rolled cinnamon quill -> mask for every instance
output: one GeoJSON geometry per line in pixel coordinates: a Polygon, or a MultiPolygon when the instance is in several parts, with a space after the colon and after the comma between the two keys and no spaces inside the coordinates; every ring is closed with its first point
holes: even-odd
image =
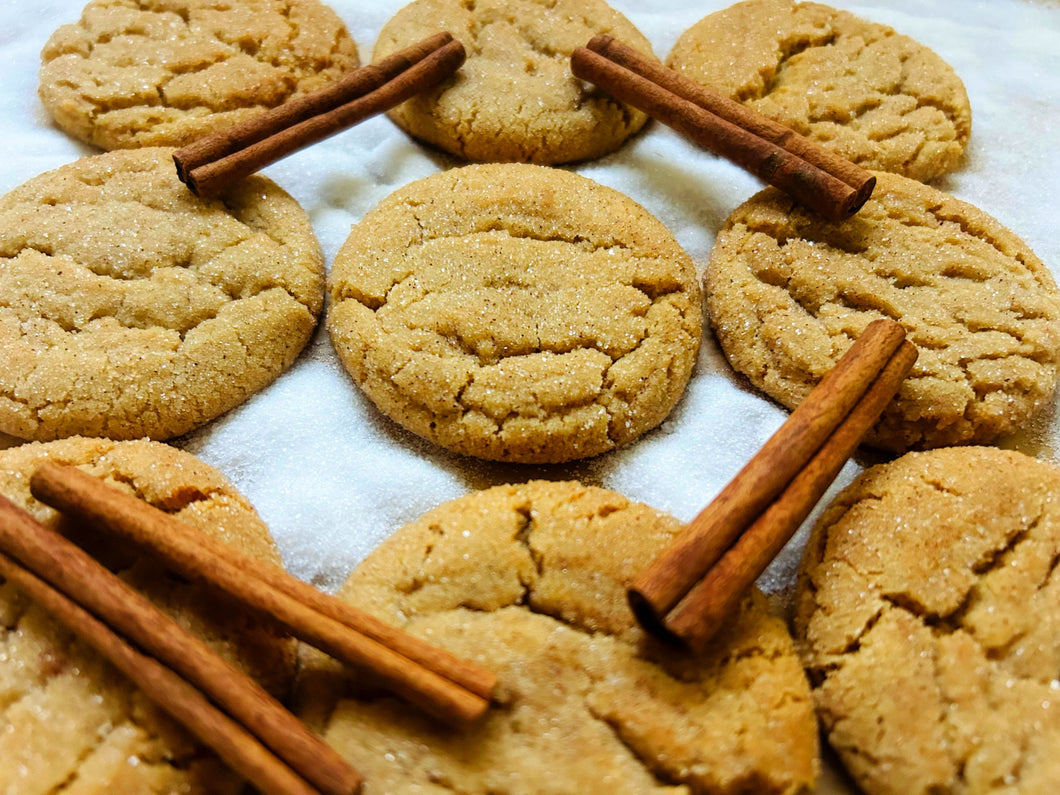
{"type": "Polygon", "coordinates": [[[297,637],[347,663],[374,674],[389,690],[447,722],[464,723],[479,719],[486,713],[497,678],[492,674],[327,595],[274,566],[248,558],[227,545],[195,531],[177,519],[134,496],[127,494],[72,466],[45,461],[31,477],[31,490],[36,498],[69,515],[152,550],[183,576],[208,581],[253,610],[259,611],[297,637]]]}
{"type": "Polygon", "coordinates": [[[712,152],[726,158],[784,192],[830,221],[840,221],[856,213],[870,197],[877,180],[867,171],[779,123],[698,84],[608,36],[598,36],[572,54],[572,74],[593,83],[617,99],[638,108],[712,152]]]}
{"type": "Polygon", "coordinates": [[[350,795],[359,791],[363,780],[359,773],[249,677],[232,667],[201,641],[65,537],[46,527],[0,494],[0,574],[15,583],[71,631],[103,655],[188,730],[213,749],[236,771],[265,793],[350,795]]]}
{"type": "Polygon", "coordinates": [[[243,123],[207,136],[176,151],[173,156],[178,176],[197,196],[207,198],[218,195],[229,185],[298,150],[396,106],[415,95],[443,82],[463,64],[466,54],[462,44],[444,31],[355,71],[326,88],[285,103],[243,123]]]}
{"type": "Polygon", "coordinates": [[[631,584],[627,596],[640,623],[652,633],[695,650],[702,649],[736,607],[740,599],[802,523],[895,394],[917,358],[917,347],[906,341],[903,328],[891,320],[878,320],[870,324],[835,366],[753,458],[655,561],[631,584]]]}

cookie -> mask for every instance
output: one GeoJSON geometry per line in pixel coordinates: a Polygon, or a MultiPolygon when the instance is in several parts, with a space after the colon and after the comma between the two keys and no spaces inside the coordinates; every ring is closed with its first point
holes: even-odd
{"type": "Polygon", "coordinates": [[[965,88],[950,66],[928,48],[890,28],[817,3],[795,3],[790,0],[747,0],[705,17],[681,36],[668,57],[668,64],[689,79],[711,87],[796,130],[866,168],[884,170],[925,181],[957,168],[971,132],[971,112],[965,88]]]}
{"type": "Polygon", "coordinates": [[[416,0],[400,10],[381,30],[372,58],[376,60],[444,29],[463,43],[469,56],[457,74],[434,90],[422,93],[387,114],[410,135],[466,160],[558,164],[599,157],[614,150],[646,123],[646,115],[617,101],[573,76],[569,64],[571,53],[595,35],[605,32],[650,55],[650,43],[625,17],[600,0],[481,0],[471,3],[454,0],[416,0]]]}
{"type": "Polygon", "coordinates": [[[774,190],[763,191],[735,210],[718,237],[705,277],[708,309],[719,341],[734,368],[748,376],[756,387],[793,409],[836,362],[869,322],[883,316],[899,321],[920,353],[914,369],[866,441],[891,451],[991,441],[1016,428],[1050,399],[1056,387],[1060,357],[1060,295],[1048,270],[1024,243],[981,210],[913,180],[880,172],[873,197],[856,216],[840,223],[826,223],[774,190]]]}
{"type": "Polygon", "coordinates": [[[1060,680],[1060,579],[1056,567],[1060,552],[1060,468],[1015,452],[986,448],[951,448],[909,455],[866,471],[827,508],[812,533],[799,576],[796,623],[824,731],[850,772],[867,793],[1042,793],[1052,791],[1060,777],[1060,680]]]}
{"type": "Polygon", "coordinates": [[[211,0],[174,0],[164,3],[123,0],[94,0],[85,7],[78,22],[59,27],[43,47],[39,86],[39,97],[60,128],[78,139],[107,150],[149,146],[182,146],[206,134],[242,122],[297,95],[318,90],[359,64],[356,48],[343,23],[330,8],[315,0],[243,0],[237,3],[218,3],[211,0]]]}
{"type": "Polygon", "coordinates": [[[596,455],[626,443],[660,423],[675,405],[693,369],[701,333],[701,298],[694,265],[665,228],[636,203],[617,192],[569,172],[526,164],[491,164],[454,169],[411,184],[388,197],[355,226],[336,258],[329,276],[331,338],[346,369],[383,413],[420,436],[457,452],[488,459],[529,463],[559,462],[596,455]]]}
{"type": "Polygon", "coordinates": [[[817,732],[804,675],[784,624],[766,610],[760,593],[752,593],[708,653],[697,659],[644,638],[624,599],[627,581],[681,529],[678,520],[611,492],[568,482],[536,482],[481,491],[444,504],[396,532],[354,571],[339,596],[497,673],[499,701],[479,725],[457,732],[350,678],[316,652],[306,658],[299,678],[300,712],[341,753],[356,762],[367,777],[366,795],[384,792],[641,793],[792,793],[809,791],[815,777],[817,732]]]}
{"type": "Polygon", "coordinates": [[[0,431],[23,439],[46,440],[73,435],[165,439],[190,431],[245,400],[287,368],[310,338],[323,304],[323,258],[305,213],[291,197],[266,178],[253,177],[210,203],[196,198],[177,179],[169,149],[121,150],[82,159],[33,179],[0,198],[0,374],[0,431]]]}
{"type": "MultiPolygon", "coordinates": [[[[0,778],[0,791],[13,795],[63,791],[91,793],[135,792],[238,793],[243,789],[240,780],[87,645],[78,640],[13,585],[0,579],[0,778]]],[[[231,544],[241,552],[275,564],[281,562],[266,527],[249,504],[220,473],[190,455],[154,441],[117,442],[74,437],[54,442],[29,444],[0,452],[0,493],[49,526],[69,534],[184,626],[200,636],[229,662],[253,676],[278,697],[286,694],[294,674],[295,647],[287,637],[204,586],[170,575],[159,563],[117,540],[106,538],[61,520],[59,514],[31,497],[28,479],[44,459],[79,466],[115,487],[134,494],[204,532],[231,544]]]]}

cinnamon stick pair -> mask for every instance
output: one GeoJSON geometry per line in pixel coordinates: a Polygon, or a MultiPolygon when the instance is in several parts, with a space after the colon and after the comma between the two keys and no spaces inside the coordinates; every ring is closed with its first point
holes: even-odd
{"type": "Polygon", "coordinates": [[[182,629],[173,619],[66,538],[41,524],[0,494],[0,575],[12,582],[108,660],[202,742],[211,747],[234,770],[265,793],[280,795],[349,795],[360,790],[363,779],[358,772],[250,678],[227,663],[200,640],[182,629]]]}
{"type": "Polygon", "coordinates": [[[135,497],[111,487],[76,467],[45,461],[31,477],[31,491],[37,499],[100,530],[110,531],[141,547],[148,548],[184,577],[209,582],[251,609],[256,610],[298,638],[359,669],[369,672],[391,691],[437,717],[451,723],[468,723],[481,718],[488,709],[497,678],[491,673],[397,629],[297,579],[278,567],[247,557],[224,543],[195,531],[168,514],[135,497]]]}
{"type": "Polygon", "coordinates": [[[608,36],[597,36],[571,55],[572,74],[595,84],[619,100],[633,106],[785,192],[826,219],[838,222],[856,213],[870,197],[876,181],[869,172],[778,123],[718,93],[705,88],[608,36]]]}
{"type": "Polygon", "coordinates": [[[466,57],[464,47],[448,33],[442,32],[351,73],[325,89],[287,102],[246,122],[205,137],[176,151],[174,155],[178,176],[196,195],[205,198],[217,196],[229,185],[298,150],[396,106],[415,95],[440,84],[462,65],[466,57]]]}
{"type": "Polygon", "coordinates": [[[650,632],[698,651],[704,647],[736,608],[741,598],[800,526],[897,391],[917,358],[917,348],[905,339],[903,327],[890,320],[876,320],[865,329],[848,351],[744,468],[632,584],[628,592],[630,604],[640,623],[650,632]]]}
{"type": "MultiPolygon", "coordinates": [[[[44,526],[0,494],[0,576],[11,581],[130,678],[141,689],[252,784],[265,793],[347,795],[359,791],[364,780],[356,770],[250,678],[232,666],[71,541],[44,526]]],[[[227,545],[198,532],[143,501],[111,487],[75,467],[45,461],[30,479],[35,497],[76,518],[110,530],[139,545],[150,547],[185,577],[206,580],[300,637],[346,662],[368,670],[398,694],[444,720],[461,723],[482,717],[497,682],[494,675],[320,592],[278,568],[243,556],[227,545]]]]}

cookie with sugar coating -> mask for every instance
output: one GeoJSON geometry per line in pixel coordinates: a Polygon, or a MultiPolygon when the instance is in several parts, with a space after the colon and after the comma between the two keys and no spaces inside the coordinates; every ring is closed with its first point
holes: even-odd
{"type": "Polygon", "coordinates": [[[861,788],[872,795],[919,793],[1045,793],[1060,779],[1060,760],[1054,752],[1060,742],[1060,581],[1056,566],[1060,553],[1060,467],[1016,452],[967,446],[914,453],[866,471],[835,499],[814,528],[800,569],[795,626],[824,732],[861,788]]]}
{"type": "Polygon", "coordinates": [[[222,4],[209,0],[174,0],[164,3],[91,0],[78,21],[58,28],[43,47],[38,95],[60,128],[79,139],[105,149],[153,146],[182,146],[204,135],[247,120],[298,95],[318,90],[359,64],[356,47],[340,18],[319,0],[245,0],[222,4]]]}
{"type": "Polygon", "coordinates": [[[694,264],[660,222],[627,197],[586,178],[561,170],[525,164],[484,164],[450,170],[407,185],[384,200],[355,226],[330,269],[328,324],[333,344],[348,372],[382,412],[416,434],[456,452],[486,459],[528,463],[550,463],[589,457],[626,444],[663,421],[680,398],[695,363],[701,334],[701,294],[694,264]]]}
{"type": "Polygon", "coordinates": [[[498,677],[497,702],[482,722],[458,732],[374,691],[370,683],[349,677],[322,655],[308,653],[301,671],[298,712],[330,743],[366,773],[366,792],[569,793],[808,793],[816,771],[817,732],[806,681],[784,622],[768,613],[761,593],[751,593],[707,653],[695,658],[644,637],[624,597],[627,583],[683,527],[676,519],[608,491],[571,482],[537,482],[488,489],[445,503],[394,533],[353,572],[339,596],[494,672],[498,677]]]}
{"type": "MultiPolygon", "coordinates": [[[[79,640],[10,583],[0,582],[0,725],[0,790],[11,795],[39,795],[65,790],[97,795],[119,792],[241,793],[242,781],[91,648],[79,640]]],[[[192,527],[227,543],[242,553],[277,565],[281,562],[268,530],[252,507],[219,472],[188,454],[154,441],[117,442],[77,437],[46,443],[32,443],[0,452],[0,493],[42,522],[70,536],[232,664],[250,674],[278,698],[286,694],[294,675],[295,648],[290,638],[210,589],[168,573],[164,565],[112,537],[104,537],[67,521],[31,496],[28,480],[43,460],[74,465],[182,520],[192,527]]]]}
{"type": "Polygon", "coordinates": [[[45,440],[74,435],[165,439],[186,433],[246,400],[285,370],[309,340],[323,305],[324,271],[322,254],[305,212],[287,193],[265,177],[252,176],[213,201],[199,200],[177,180],[170,149],[118,150],[82,159],[36,177],[0,198],[0,381],[0,431],[24,439],[45,440]]]}
{"type": "Polygon", "coordinates": [[[666,62],[685,77],[726,94],[865,167],[893,172],[925,181],[955,169],[959,164],[971,130],[971,111],[965,88],[951,67],[930,49],[888,27],[823,4],[790,0],[745,0],[704,18],[679,37],[666,62]]]}
{"type": "Polygon", "coordinates": [[[400,10],[381,30],[372,57],[376,60],[444,29],[464,44],[468,57],[461,69],[445,83],[400,105],[388,114],[399,126],[417,138],[467,160],[485,162],[518,162],[557,164],[596,158],[616,149],[647,122],[646,114],[615,101],[572,75],[569,62],[572,52],[598,34],[607,32],[648,55],[652,53],[650,44],[628,19],[601,0],[480,0],[471,4],[457,0],[416,0],[400,10]]]}
{"type": "Polygon", "coordinates": [[[868,443],[892,451],[989,442],[1020,427],[1052,399],[1060,372],[1060,293],[1049,270],[1021,239],[978,208],[911,179],[880,172],[873,196],[855,216],[840,223],[827,223],[773,189],[761,192],[733,211],[718,237],[705,276],[707,304],[716,335],[732,366],[760,389],[790,409],[798,405],[872,320],[886,316],[902,324],[920,356],[898,394],[867,438],[868,443]]]}

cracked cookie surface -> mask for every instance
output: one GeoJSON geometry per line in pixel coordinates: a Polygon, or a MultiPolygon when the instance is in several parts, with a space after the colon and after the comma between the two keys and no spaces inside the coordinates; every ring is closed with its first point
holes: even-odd
{"type": "MultiPolygon", "coordinates": [[[[11,584],[0,579],[0,768],[0,791],[12,795],[44,795],[48,793],[236,793],[242,791],[242,782],[92,649],[75,638],[11,584]]],[[[70,536],[237,667],[253,676],[275,695],[284,696],[294,675],[295,648],[288,638],[206,588],[167,573],[164,567],[122,542],[106,538],[62,520],[57,512],[33,499],[28,486],[31,475],[44,459],[77,466],[119,489],[134,494],[196,528],[230,544],[244,554],[279,565],[280,559],[267,529],[251,506],[220,473],[188,454],[154,441],[118,442],[73,437],[55,442],[29,444],[0,452],[0,493],[42,522],[70,536]]]]}
{"type": "Polygon", "coordinates": [[[94,0],[85,7],[79,21],[59,27],[43,48],[39,87],[40,98],[61,129],[82,140],[105,149],[151,146],[182,146],[208,133],[237,124],[292,97],[318,90],[358,64],[356,47],[336,13],[316,0],[242,0],[230,4],[203,0],[94,0]]]}
{"type": "Polygon", "coordinates": [[[372,58],[376,60],[441,30],[449,30],[467,49],[467,61],[451,79],[390,111],[388,115],[411,135],[467,160],[556,164],[595,158],[611,152],[642,127],[648,118],[640,111],[617,102],[573,76],[569,63],[571,54],[596,34],[609,33],[648,55],[653,54],[648,40],[622,15],[600,0],[416,0],[398,12],[381,30],[372,58]]]}
{"type": "Polygon", "coordinates": [[[970,134],[972,113],[963,84],[949,65],[926,47],[884,25],[872,23],[826,5],[785,0],[749,0],[707,16],[681,36],[668,57],[668,64],[686,77],[728,95],[867,168],[885,170],[925,181],[957,168],[970,134]]]}
{"type": "Polygon", "coordinates": [[[1047,268],[1021,240],[979,209],[912,180],[880,172],[873,196],[857,215],[838,224],[825,223],[775,190],[763,191],[735,210],[727,221],[712,252],[705,279],[707,304],[718,339],[734,368],[748,376],[753,384],[790,409],[795,407],[837,361],[869,322],[882,316],[901,322],[920,355],[896,398],[867,438],[867,443],[894,451],[990,441],[1016,429],[1050,400],[1055,390],[1060,366],[1060,294],[1047,268]]]}
{"type": "Polygon", "coordinates": [[[1060,779],[1060,628],[1060,468],[1018,453],[990,448],[953,448],[913,454],[868,470],[836,498],[814,529],[799,574],[796,623],[819,714],[828,738],[860,785],[869,793],[1045,793],[1060,779]]]}
{"type": "Polygon", "coordinates": [[[266,178],[252,177],[213,202],[198,200],[177,180],[169,149],[121,150],[86,158],[35,178],[0,198],[0,361],[0,431],[25,439],[44,440],[73,435],[166,439],[192,430],[247,399],[287,368],[310,338],[323,304],[324,272],[322,255],[306,215],[292,198],[266,178]]]}
{"type": "Polygon", "coordinates": [[[329,322],[332,340],[348,372],[383,412],[413,432],[456,452],[488,459],[532,463],[560,462],[595,455],[626,443],[659,424],[678,401],[694,366],[701,334],[701,296],[694,265],[665,228],[631,199],[583,177],[539,165],[473,165],[429,177],[394,192],[354,227],[331,268],[329,322]]]}
{"type": "Polygon", "coordinates": [[[760,593],[750,594],[709,653],[695,659],[643,636],[626,603],[625,584],[683,527],[676,519],[603,489],[540,481],[497,487],[448,502],[396,532],[354,571],[339,596],[498,674],[498,702],[482,722],[458,733],[353,679],[313,651],[305,659],[299,686],[300,713],[338,750],[357,763],[367,777],[366,793],[399,792],[491,794],[596,792],[633,793],[792,793],[810,791],[816,767],[817,733],[807,684],[783,621],[768,614],[760,593]]]}

